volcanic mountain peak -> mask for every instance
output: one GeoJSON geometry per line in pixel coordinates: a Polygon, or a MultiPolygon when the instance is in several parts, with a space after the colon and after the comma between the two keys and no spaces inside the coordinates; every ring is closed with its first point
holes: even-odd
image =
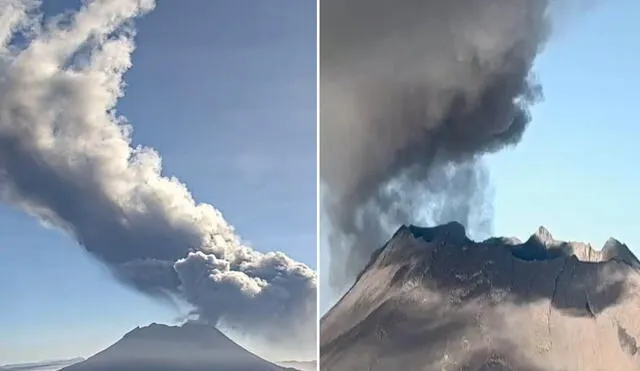
{"type": "Polygon", "coordinates": [[[324,369],[336,371],[410,369],[446,369],[483,370],[573,370],[596,371],[603,370],[640,371],[640,320],[636,314],[640,303],[640,269],[637,260],[625,245],[613,239],[609,240],[601,251],[595,251],[586,243],[557,241],[542,227],[524,243],[515,239],[493,238],[479,242],[469,239],[460,223],[450,223],[430,228],[403,225],[384,246],[376,251],[351,288],[320,321],[321,363],[324,369]]]}
{"type": "Polygon", "coordinates": [[[420,238],[426,241],[445,241],[453,243],[463,243],[471,242],[467,236],[465,227],[456,221],[432,227],[420,227],[415,225],[401,226],[396,235],[407,229],[415,238],[420,238]]]}
{"type": "MultiPolygon", "coordinates": [[[[542,249],[546,250],[542,255],[547,258],[554,258],[559,255],[574,256],[580,261],[597,263],[601,262],[614,261],[622,262],[640,270],[640,262],[629,249],[626,245],[613,238],[609,238],[603,246],[601,250],[595,250],[590,244],[581,242],[556,240],[546,228],[540,227],[536,233],[530,237],[528,241],[520,246],[514,246],[515,250],[527,248],[529,253],[542,249]]],[[[541,259],[531,259],[534,260],[543,260],[541,259]]]]}
{"type": "Polygon", "coordinates": [[[218,346],[236,345],[228,337],[214,327],[206,324],[192,321],[188,321],[179,326],[173,326],[164,324],[154,323],[142,327],[138,326],[124,335],[122,339],[147,339],[182,340],[191,342],[200,341],[207,341],[218,346]]]}
{"type": "Polygon", "coordinates": [[[552,245],[556,242],[549,230],[544,227],[545,226],[540,226],[537,230],[532,236],[532,238],[534,238],[540,243],[546,246],[548,246],[552,245]]]}
{"type": "Polygon", "coordinates": [[[206,371],[216,370],[221,371],[280,371],[293,369],[280,367],[253,354],[238,345],[213,326],[194,322],[188,322],[180,326],[172,326],[154,323],[144,327],[137,327],[123,336],[118,342],[84,361],[65,368],[61,371],[206,371]]]}
{"type": "Polygon", "coordinates": [[[551,260],[562,256],[569,257],[573,256],[580,261],[587,262],[605,262],[613,260],[625,263],[640,270],[640,262],[627,246],[614,238],[609,238],[600,251],[593,249],[591,245],[581,242],[556,240],[547,228],[540,226],[537,230],[524,244],[517,237],[493,237],[481,242],[476,242],[469,239],[464,226],[456,221],[445,224],[433,227],[420,227],[413,225],[403,226],[395,233],[394,237],[405,231],[409,231],[413,237],[428,242],[438,242],[458,246],[481,245],[499,246],[510,249],[513,255],[521,259],[531,261],[551,260]]]}

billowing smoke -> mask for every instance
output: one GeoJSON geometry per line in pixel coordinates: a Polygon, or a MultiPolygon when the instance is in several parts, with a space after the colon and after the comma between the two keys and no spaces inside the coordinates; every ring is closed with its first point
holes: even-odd
{"type": "Polygon", "coordinates": [[[110,268],[116,278],[144,293],[183,299],[192,304],[200,318],[215,324],[222,324],[284,344],[286,339],[295,339],[297,346],[314,347],[316,328],[316,274],[310,268],[280,253],[259,253],[244,244],[219,212],[210,205],[195,202],[188,190],[178,179],[163,176],[160,156],[152,148],[131,145],[131,125],[114,109],[123,92],[123,75],[130,66],[134,45],[132,19],[154,9],[154,0],[99,0],[86,2],[78,12],[45,19],[39,12],[41,2],[30,0],[0,0],[0,196],[2,201],[19,208],[74,236],[87,251],[110,268]]]}
{"type": "Polygon", "coordinates": [[[545,0],[396,0],[320,0],[320,173],[324,189],[323,206],[329,219],[328,236],[332,262],[329,277],[335,287],[340,288],[352,280],[368,259],[373,249],[379,247],[401,223],[437,224],[457,220],[476,234],[490,233],[492,219],[488,175],[480,156],[519,143],[530,120],[528,107],[542,97],[540,88],[530,71],[535,58],[543,47],[549,31],[549,2],[545,0]]]}

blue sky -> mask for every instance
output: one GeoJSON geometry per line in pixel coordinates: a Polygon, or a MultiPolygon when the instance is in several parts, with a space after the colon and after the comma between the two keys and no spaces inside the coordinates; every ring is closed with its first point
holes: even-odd
{"type": "MultiPolygon", "coordinates": [[[[598,250],[611,235],[625,243],[640,257],[640,232],[637,225],[640,206],[640,168],[637,163],[640,158],[640,124],[637,114],[640,80],[637,69],[640,64],[640,44],[637,37],[640,33],[637,17],[640,12],[640,3],[635,0],[607,1],[585,12],[567,18],[537,61],[535,70],[544,86],[545,100],[533,109],[533,121],[519,146],[491,156],[487,160],[491,173],[494,195],[494,234],[526,239],[542,224],[558,239],[589,242],[598,250]]],[[[328,249],[321,247],[320,273],[321,297],[320,304],[322,313],[337,299],[328,294],[325,271],[328,266],[328,249]]]]}
{"type": "MultiPolygon", "coordinates": [[[[312,267],[316,267],[316,136],[315,117],[316,41],[315,2],[306,0],[253,1],[249,0],[179,1],[159,0],[156,10],[137,22],[137,49],[133,57],[134,66],[126,76],[128,86],[118,108],[134,125],[134,142],[154,147],[162,154],[166,174],[176,176],[188,185],[197,200],[213,204],[258,251],[280,250],[312,267]]],[[[84,254],[72,239],[55,230],[47,229],[28,216],[0,204],[0,297],[4,298],[0,303],[0,364],[91,355],[109,345],[136,326],[156,322],[172,322],[180,314],[177,309],[132,292],[112,280],[106,269],[84,254]]],[[[47,10],[76,3],[68,0],[61,2],[46,2],[47,10]]]]}
{"type": "Polygon", "coordinates": [[[624,242],[640,256],[640,233],[637,227],[637,216],[640,209],[640,174],[637,163],[640,153],[637,141],[640,136],[640,129],[636,109],[640,97],[637,88],[640,84],[637,68],[640,64],[640,44],[636,41],[640,29],[633,15],[640,11],[640,4],[632,0],[607,1],[587,13],[574,17],[552,41],[537,63],[536,70],[544,86],[546,100],[533,109],[533,121],[522,142],[517,148],[492,156],[489,160],[495,191],[495,234],[526,238],[542,223],[556,238],[588,242],[599,249],[610,235],[624,242]]]}

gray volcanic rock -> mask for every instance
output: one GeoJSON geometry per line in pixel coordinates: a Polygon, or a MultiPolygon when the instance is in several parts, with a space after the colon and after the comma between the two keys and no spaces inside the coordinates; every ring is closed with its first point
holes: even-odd
{"type": "Polygon", "coordinates": [[[296,370],[291,368],[280,367],[257,356],[244,349],[213,327],[202,324],[188,322],[181,327],[156,324],[141,328],[137,328],[128,333],[120,340],[108,348],[82,362],[64,368],[59,371],[273,371],[296,370]]]}
{"type": "Polygon", "coordinates": [[[557,241],[542,227],[524,244],[516,239],[494,238],[481,242],[470,241],[459,223],[450,223],[435,228],[401,227],[387,244],[376,252],[353,286],[321,320],[320,349],[321,370],[408,370],[629,371],[640,370],[640,263],[625,245],[613,239],[609,240],[600,252],[583,243],[557,241]]]}

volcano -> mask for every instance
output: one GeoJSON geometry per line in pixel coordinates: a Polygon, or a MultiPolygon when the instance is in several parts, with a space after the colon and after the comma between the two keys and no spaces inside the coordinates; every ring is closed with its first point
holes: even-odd
{"type": "Polygon", "coordinates": [[[283,368],[265,360],[244,349],[215,328],[201,323],[188,322],[181,326],[170,326],[159,324],[152,324],[146,327],[134,329],[113,345],[82,362],[64,368],[59,371],[286,371],[296,371],[292,368],[283,368]]]}
{"type": "Polygon", "coordinates": [[[585,243],[556,241],[543,226],[525,242],[512,238],[493,238],[480,242],[469,240],[463,226],[455,222],[431,228],[402,226],[384,246],[376,251],[349,291],[320,319],[321,370],[423,370],[614,371],[640,371],[640,262],[623,243],[610,238],[599,252],[585,243]]]}

